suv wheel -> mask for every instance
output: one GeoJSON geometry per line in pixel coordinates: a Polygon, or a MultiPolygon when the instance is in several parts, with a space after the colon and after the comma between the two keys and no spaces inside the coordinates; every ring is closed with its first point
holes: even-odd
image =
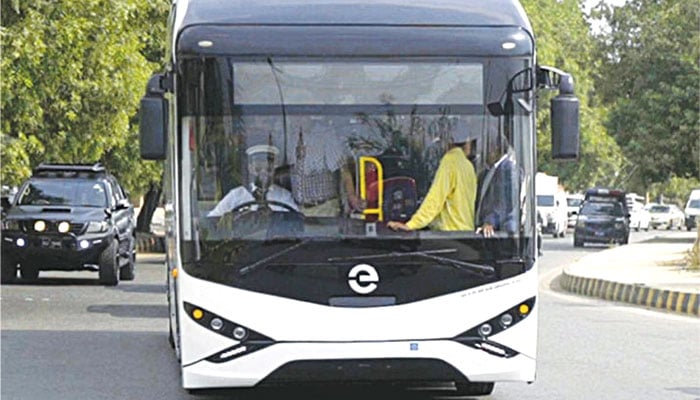
{"type": "Polygon", "coordinates": [[[119,272],[119,276],[120,280],[130,281],[135,279],[135,258],[136,254],[134,249],[135,243],[133,239],[129,247],[128,263],[120,268],[119,272]]]}
{"type": "Polygon", "coordinates": [[[100,254],[99,261],[99,283],[110,286],[114,286],[118,284],[120,275],[119,273],[118,256],[118,242],[115,238],[110,245],[100,254]]]}
{"type": "Polygon", "coordinates": [[[39,275],[39,270],[35,265],[25,263],[20,265],[20,275],[22,279],[27,281],[32,282],[37,280],[39,275]]]}
{"type": "Polygon", "coordinates": [[[7,283],[11,283],[15,281],[17,276],[17,264],[16,260],[12,257],[8,255],[4,255],[2,258],[0,274],[0,279],[3,284],[7,283]]]}

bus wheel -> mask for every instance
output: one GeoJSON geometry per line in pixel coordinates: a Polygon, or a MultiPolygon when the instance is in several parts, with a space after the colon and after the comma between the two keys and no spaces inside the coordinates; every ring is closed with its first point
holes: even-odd
{"type": "Polygon", "coordinates": [[[494,382],[471,382],[469,383],[456,383],[457,395],[460,396],[484,396],[488,395],[492,393],[494,389],[494,382]]]}

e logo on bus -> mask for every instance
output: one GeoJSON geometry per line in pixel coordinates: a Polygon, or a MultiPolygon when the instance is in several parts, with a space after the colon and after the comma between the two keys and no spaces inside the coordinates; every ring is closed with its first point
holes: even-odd
{"type": "Polygon", "coordinates": [[[368,294],[372,292],[377,288],[377,284],[379,281],[379,276],[375,268],[367,264],[358,264],[351,269],[348,274],[348,282],[351,289],[357,293],[362,294],[368,294]]]}

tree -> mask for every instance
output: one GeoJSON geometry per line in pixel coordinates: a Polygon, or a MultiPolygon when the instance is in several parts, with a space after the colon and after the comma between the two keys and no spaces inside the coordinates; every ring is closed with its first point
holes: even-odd
{"type": "Polygon", "coordinates": [[[700,178],[700,67],[698,63],[700,56],[700,0],[629,0],[623,7],[609,8],[602,4],[596,10],[607,22],[612,29],[598,36],[600,58],[604,60],[598,80],[603,100],[611,105],[611,111],[606,125],[626,154],[637,167],[630,185],[641,191],[647,190],[651,184],[667,182],[673,177],[690,180],[700,178]]]}
{"type": "Polygon", "coordinates": [[[165,26],[167,3],[143,2],[136,0],[39,0],[32,2],[2,2],[2,39],[3,56],[0,62],[3,118],[0,127],[2,138],[0,177],[3,183],[17,185],[29,175],[32,167],[43,161],[83,163],[101,161],[113,172],[133,195],[139,195],[147,190],[149,183],[160,179],[160,166],[139,161],[136,117],[140,98],[150,74],[161,61],[165,26]]]}
{"type": "Polygon", "coordinates": [[[576,162],[557,162],[551,159],[551,138],[549,102],[554,93],[541,94],[538,99],[537,137],[538,141],[538,170],[559,176],[568,190],[580,191],[593,186],[610,186],[615,184],[617,177],[624,173],[625,159],[618,145],[608,134],[604,124],[608,111],[600,105],[593,77],[598,64],[594,56],[595,44],[591,36],[589,27],[578,0],[523,0],[523,6],[527,10],[536,35],[538,63],[542,65],[551,65],[571,73],[574,78],[576,94],[580,101],[580,128],[581,136],[580,159],[576,162]]]}

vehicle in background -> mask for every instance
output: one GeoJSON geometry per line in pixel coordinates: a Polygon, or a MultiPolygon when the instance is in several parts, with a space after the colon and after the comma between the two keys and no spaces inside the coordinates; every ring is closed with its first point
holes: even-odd
{"type": "Polygon", "coordinates": [[[637,231],[643,230],[648,231],[651,225],[651,217],[649,211],[645,208],[643,204],[638,202],[633,202],[628,206],[630,213],[630,229],[637,231]]]}
{"type": "Polygon", "coordinates": [[[696,189],[691,192],[684,211],[685,219],[685,226],[688,231],[697,227],[698,223],[698,219],[700,219],[700,189],[696,189]]]}
{"type": "Polygon", "coordinates": [[[650,216],[648,210],[645,206],[646,198],[635,193],[627,193],[625,197],[627,206],[630,213],[630,229],[634,229],[638,231],[642,229],[648,231],[650,227],[650,216]]]}
{"type": "Polygon", "coordinates": [[[629,239],[630,227],[629,221],[630,217],[625,198],[625,192],[619,189],[593,188],[586,191],[585,198],[580,209],[576,226],[574,230],[574,247],[582,247],[586,242],[599,243],[612,243],[627,244],[629,239]]]}
{"type": "Polygon", "coordinates": [[[125,192],[116,179],[100,163],[87,165],[81,164],[42,164],[35,168],[31,177],[23,183],[3,217],[2,224],[2,260],[1,283],[11,283],[16,279],[18,268],[22,279],[29,281],[37,280],[40,271],[51,270],[73,271],[80,270],[98,271],[100,283],[111,286],[118,284],[119,280],[133,280],[135,273],[135,237],[134,210],[125,192]]]}
{"type": "Polygon", "coordinates": [[[574,193],[568,193],[567,196],[567,203],[568,227],[572,228],[575,227],[579,210],[584,198],[584,194],[574,193]]]}
{"type": "Polygon", "coordinates": [[[685,216],[678,206],[671,204],[658,204],[648,208],[651,215],[651,219],[650,223],[652,228],[656,229],[660,227],[664,227],[669,230],[676,228],[682,229],[685,221],[685,216]]]}
{"type": "Polygon", "coordinates": [[[566,194],[559,184],[557,176],[552,176],[538,171],[535,177],[536,204],[537,210],[542,213],[543,221],[542,233],[553,234],[553,237],[564,237],[568,225],[567,202],[566,194]]]}

